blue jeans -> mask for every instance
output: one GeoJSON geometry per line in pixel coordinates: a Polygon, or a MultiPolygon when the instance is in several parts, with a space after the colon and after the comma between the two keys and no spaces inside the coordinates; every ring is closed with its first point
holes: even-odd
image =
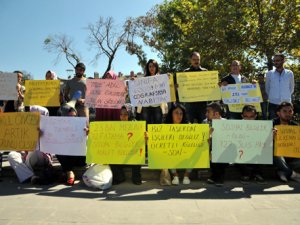
{"type": "Polygon", "coordinates": [[[284,157],[280,156],[274,156],[273,158],[274,164],[278,169],[280,171],[284,172],[287,178],[291,177],[291,176],[293,172],[293,171],[289,166],[285,160],[284,157]]]}

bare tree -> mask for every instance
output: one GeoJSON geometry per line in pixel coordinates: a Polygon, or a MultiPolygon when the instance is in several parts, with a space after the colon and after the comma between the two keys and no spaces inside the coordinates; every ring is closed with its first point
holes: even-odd
{"type": "Polygon", "coordinates": [[[56,63],[60,60],[62,55],[64,55],[69,64],[74,68],[75,68],[76,64],[81,61],[80,58],[79,53],[74,49],[73,44],[73,39],[67,36],[68,35],[61,34],[63,35],[51,35],[47,37],[44,41],[44,47],[48,52],[57,54],[57,56],[55,62],[56,63]]]}
{"type": "Polygon", "coordinates": [[[128,42],[129,37],[131,28],[131,24],[130,19],[126,21],[121,29],[116,25],[115,25],[112,17],[105,19],[101,16],[98,21],[94,24],[89,24],[87,28],[89,32],[89,36],[88,40],[90,47],[96,47],[97,53],[94,59],[96,62],[100,56],[104,55],[108,58],[108,62],[107,67],[104,74],[111,69],[111,66],[116,54],[116,53],[121,46],[126,46],[128,42]]]}

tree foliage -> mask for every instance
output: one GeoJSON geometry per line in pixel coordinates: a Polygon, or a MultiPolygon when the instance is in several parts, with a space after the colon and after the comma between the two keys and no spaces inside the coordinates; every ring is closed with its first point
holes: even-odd
{"type": "Polygon", "coordinates": [[[199,51],[201,54],[201,65],[210,69],[216,69],[223,73],[227,73],[230,62],[234,59],[242,60],[243,70],[246,75],[259,70],[268,69],[272,68],[272,56],[278,52],[282,52],[292,59],[299,59],[300,35],[300,0],[184,0],[174,0],[170,1],[166,1],[150,10],[147,15],[136,19],[137,26],[139,30],[139,35],[145,43],[157,51],[165,69],[169,71],[178,71],[182,70],[188,66],[188,57],[192,51],[199,51]]]}

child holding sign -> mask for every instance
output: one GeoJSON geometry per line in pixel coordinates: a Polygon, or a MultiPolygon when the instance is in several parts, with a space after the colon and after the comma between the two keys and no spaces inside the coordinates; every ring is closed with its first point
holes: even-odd
{"type": "MultiPolygon", "coordinates": [[[[188,123],[187,120],[186,114],[186,110],[184,106],[180,104],[173,104],[167,115],[165,124],[184,124],[188,123]]],[[[172,169],[171,172],[173,176],[172,184],[174,185],[178,185],[179,183],[179,177],[176,169],[172,169]]],[[[190,184],[190,181],[189,176],[192,169],[186,169],[184,174],[183,183],[184,184],[190,184]]]]}
{"type": "MultiPolygon", "coordinates": [[[[113,175],[113,184],[116,185],[121,183],[125,181],[125,175],[123,169],[124,165],[110,165],[113,175]]],[[[140,169],[141,171],[141,166],[139,165],[131,165],[132,171],[132,183],[136,185],[141,185],[142,183],[140,169]]],[[[122,106],[120,113],[120,120],[123,121],[129,121],[133,119],[132,111],[128,109],[127,108],[126,106],[122,106]]]]}
{"type": "MultiPolygon", "coordinates": [[[[210,166],[211,170],[211,176],[206,181],[210,184],[214,184],[219,187],[223,186],[223,182],[225,174],[225,171],[228,164],[226,163],[212,163],[212,161],[210,166]]],[[[222,108],[220,104],[216,102],[213,102],[207,105],[206,114],[206,119],[202,122],[209,124],[211,127],[212,121],[213,119],[224,120],[221,115],[222,115],[222,108]]],[[[213,129],[213,128],[211,128],[210,132],[212,135],[213,129]]],[[[211,147],[211,137],[209,140],[210,144],[210,149],[211,147]]]]}

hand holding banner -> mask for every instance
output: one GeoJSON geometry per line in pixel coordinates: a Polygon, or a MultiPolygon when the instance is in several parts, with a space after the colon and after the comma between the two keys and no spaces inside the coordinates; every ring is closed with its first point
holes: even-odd
{"type": "Polygon", "coordinates": [[[40,114],[36,112],[26,112],[24,113],[0,113],[0,149],[19,151],[24,151],[22,150],[30,151],[35,150],[36,146],[39,136],[39,128],[40,114]]]}
{"type": "Polygon", "coordinates": [[[148,134],[149,138],[148,145],[148,160],[149,168],[153,169],[170,168],[209,168],[209,146],[208,142],[209,134],[209,124],[159,124],[161,125],[148,124],[148,134]]]}
{"type": "Polygon", "coordinates": [[[90,125],[90,129],[89,136],[87,144],[87,156],[86,160],[88,163],[111,164],[145,164],[145,142],[144,133],[146,129],[145,121],[123,121],[119,122],[115,121],[110,121],[108,122],[92,122],[90,125]]]}

